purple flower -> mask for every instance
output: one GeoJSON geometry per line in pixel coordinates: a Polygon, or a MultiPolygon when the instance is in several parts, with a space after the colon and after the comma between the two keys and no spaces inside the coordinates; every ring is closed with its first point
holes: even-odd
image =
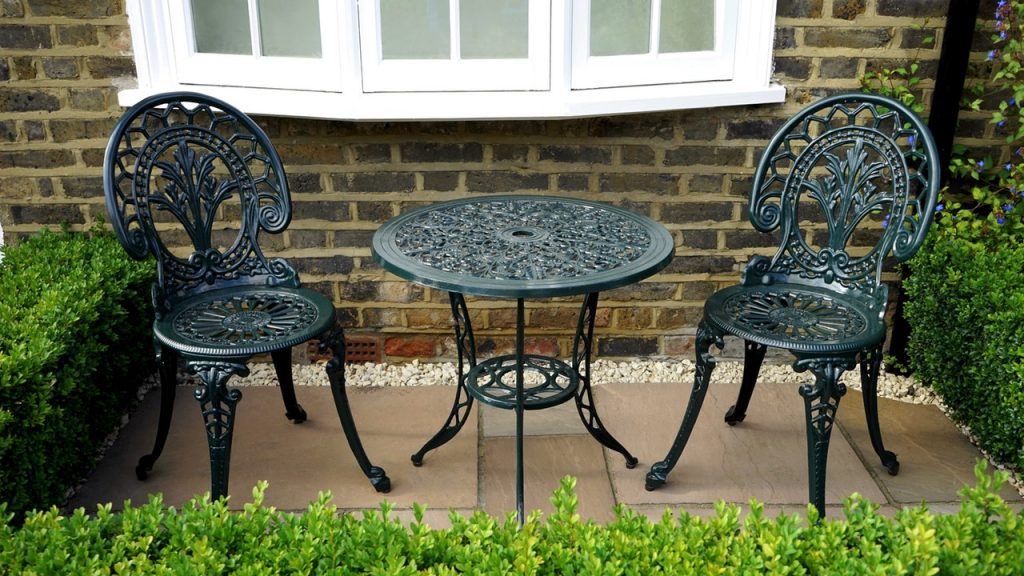
{"type": "Polygon", "coordinates": [[[886,214],[883,219],[881,223],[882,228],[887,228],[890,220],[891,214],[886,214]]]}
{"type": "Polygon", "coordinates": [[[977,167],[978,169],[982,169],[985,167],[985,163],[984,160],[979,160],[977,163],[977,167]]]}
{"type": "Polygon", "coordinates": [[[1000,40],[1004,40],[1005,41],[1007,37],[1007,35],[1005,31],[1001,31],[999,34],[1000,40]]]}
{"type": "Polygon", "coordinates": [[[1002,120],[997,123],[997,127],[1002,128],[1006,125],[1006,121],[1004,120],[1002,120]]]}
{"type": "Polygon", "coordinates": [[[1008,101],[1007,102],[1009,106],[1014,106],[1016,105],[1016,101],[1014,97],[1010,97],[1008,101]]]}
{"type": "Polygon", "coordinates": [[[938,203],[935,207],[935,211],[936,213],[941,212],[944,210],[944,204],[942,203],[938,203]]]}
{"type": "Polygon", "coordinates": [[[1001,214],[997,217],[997,223],[1001,225],[1005,224],[1006,220],[1005,215],[1001,214]]]}
{"type": "Polygon", "coordinates": [[[1005,169],[1008,171],[1012,171],[1013,167],[1013,165],[1012,163],[1008,163],[1005,165],[1005,169]]]}
{"type": "Polygon", "coordinates": [[[987,60],[991,61],[995,59],[996,54],[995,50],[990,50],[987,55],[987,60]]]}
{"type": "Polygon", "coordinates": [[[1002,207],[1003,211],[1005,212],[1009,212],[1013,210],[1013,205],[1009,204],[1004,204],[1002,207]]]}
{"type": "MultiPolygon", "coordinates": [[[[911,147],[915,144],[915,136],[911,134],[911,135],[908,136],[908,142],[911,147]]],[[[1022,149],[1018,148],[1018,152],[1022,149]]]]}

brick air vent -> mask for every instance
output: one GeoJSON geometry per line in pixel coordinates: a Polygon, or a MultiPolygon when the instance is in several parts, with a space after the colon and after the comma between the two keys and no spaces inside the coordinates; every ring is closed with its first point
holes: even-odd
{"type": "MultiPolygon", "coordinates": [[[[346,335],[345,340],[346,345],[345,352],[345,363],[358,363],[373,362],[378,363],[382,361],[382,353],[379,336],[359,335],[352,336],[346,335]]],[[[319,341],[314,340],[307,344],[307,356],[310,362],[323,362],[329,360],[332,352],[326,350],[323,354],[319,350],[319,341]]]]}
{"type": "Polygon", "coordinates": [[[379,363],[382,359],[381,348],[379,338],[372,336],[346,336],[346,350],[345,359],[347,363],[361,363],[370,362],[379,363]]]}

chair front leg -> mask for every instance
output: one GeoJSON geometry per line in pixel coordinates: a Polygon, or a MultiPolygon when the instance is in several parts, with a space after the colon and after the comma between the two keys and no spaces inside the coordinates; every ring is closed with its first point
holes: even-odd
{"type": "Polygon", "coordinates": [[[334,355],[325,367],[331,388],[333,397],[342,428],[351,450],[361,469],[377,492],[388,493],[391,488],[390,480],[382,468],[372,465],[364,449],[356,427],[347,396],[344,370],[345,366],[345,346],[343,330],[339,327],[335,327],[321,340],[320,349],[325,352],[329,347],[334,355]]]}
{"type": "Polygon", "coordinates": [[[882,344],[879,344],[876,348],[863,352],[860,360],[862,391],[867,427],[873,448],[880,459],[882,464],[890,475],[898,474],[900,466],[896,454],[885,449],[881,435],[878,415],[877,384],[882,357],[882,344]]]}
{"type": "Polygon", "coordinates": [[[211,467],[211,498],[215,500],[228,494],[231,447],[236,406],[242,395],[238,389],[229,390],[225,385],[232,375],[247,376],[250,372],[244,361],[238,362],[203,360],[189,360],[186,365],[189,371],[199,376],[203,385],[195,391],[194,396],[200,405],[208,439],[211,467]]]}
{"type": "Polygon", "coordinates": [[[825,489],[827,462],[830,438],[840,400],[847,388],[839,381],[840,374],[854,367],[855,358],[846,356],[838,357],[798,357],[792,366],[796,372],[811,371],[815,377],[814,383],[802,385],[799,389],[800,394],[804,399],[807,435],[809,492],[809,500],[818,510],[822,518],[825,514],[825,489]]]}
{"type": "Polygon", "coordinates": [[[156,353],[160,377],[160,407],[157,432],[152,451],[140,458],[135,470],[138,480],[145,480],[162,452],[167,438],[173,414],[177,382],[177,364],[178,354],[176,350],[155,343],[156,353]]]}
{"type": "Polygon", "coordinates": [[[666,482],[668,475],[675,466],[689,439],[705,398],[711,375],[717,361],[710,353],[710,348],[713,342],[720,350],[724,345],[722,334],[713,331],[706,321],[702,320],[698,327],[695,341],[696,363],[693,388],[679,430],[673,443],[665,458],[653,465],[646,477],[645,488],[652,491],[666,482]]]}
{"type": "Polygon", "coordinates": [[[297,424],[307,421],[307,414],[297,400],[295,393],[291,357],[291,347],[273,352],[271,354],[284,404],[286,409],[286,417],[297,424]]]}

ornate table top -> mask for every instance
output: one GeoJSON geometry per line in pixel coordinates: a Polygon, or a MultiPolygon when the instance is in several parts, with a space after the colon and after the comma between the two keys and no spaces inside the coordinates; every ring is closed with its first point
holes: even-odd
{"type": "Polygon", "coordinates": [[[512,298],[558,296],[602,291],[636,282],[663,269],[673,257],[674,245],[671,235],[663,226],[644,216],[605,204],[567,198],[543,196],[487,196],[462,199],[425,206],[393,218],[379,228],[373,238],[373,256],[389,271],[401,277],[421,284],[459,293],[512,298]]]}

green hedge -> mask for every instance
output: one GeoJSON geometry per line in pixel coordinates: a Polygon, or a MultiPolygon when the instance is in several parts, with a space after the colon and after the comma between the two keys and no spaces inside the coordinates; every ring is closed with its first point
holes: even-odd
{"type": "Polygon", "coordinates": [[[905,315],[912,328],[908,354],[917,378],[940,394],[955,420],[969,427],[980,446],[995,458],[1024,471],[1024,246],[1008,246],[988,249],[935,234],[911,262],[912,271],[905,283],[908,296],[905,315]]]}
{"type": "Polygon", "coordinates": [[[143,378],[154,371],[151,330],[152,316],[148,290],[156,275],[153,263],[131,261],[111,233],[78,234],[44,231],[4,250],[5,256],[0,266],[0,502],[7,502],[7,510],[20,516],[23,511],[62,503],[68,491],[91,468],[98,446],[119,422],[143,378]]]}
{"type": "Polygon", "coordinates": [[[815,509],[809,506],[806,520],[795,514],[768,519],[755,501],[744,519],[735,505],[719,505],[716,516],[706,520],[684,513],[674,516],[668,511],[658,523],[623,508],[607,526],[579,520],[571,478],[552,497],[557,512],[545,519],[535,512],[521,530],[511,515],[500,521],[479,511],[469,518],[451,514],[452,528],[432,529],[421,522],[422,511],[417,508],[417,519],[408,526],[390,515],[390,506],[358,516],[339,513],[326,494],[300,514],[283,513],[262,505],[264,484],[254,489],[254,502],[240,512],[229,511],[224,501],[193,500],[179,510],[163,506],[158,496],[147,504],[111,514],[109,505],[90,517],[80,510],[65,518],[55,510],[30,515],[20,529],[0,523],[0,572],[15,574],[219,574],[260,575],[289,574],[655,574],[953,574],[976,575],[1020,574],[1024,566],[1024,526],[1020,517],[995,493],[1004,477],[985,477],[983,462],[978,467],[979,486],[964,490],[960,512],[936,516],[923,507],[902,509],[891,519],[879,514],[877,506],[855,495],[845,501],[845,519],[817,521],[815,509]]]}

